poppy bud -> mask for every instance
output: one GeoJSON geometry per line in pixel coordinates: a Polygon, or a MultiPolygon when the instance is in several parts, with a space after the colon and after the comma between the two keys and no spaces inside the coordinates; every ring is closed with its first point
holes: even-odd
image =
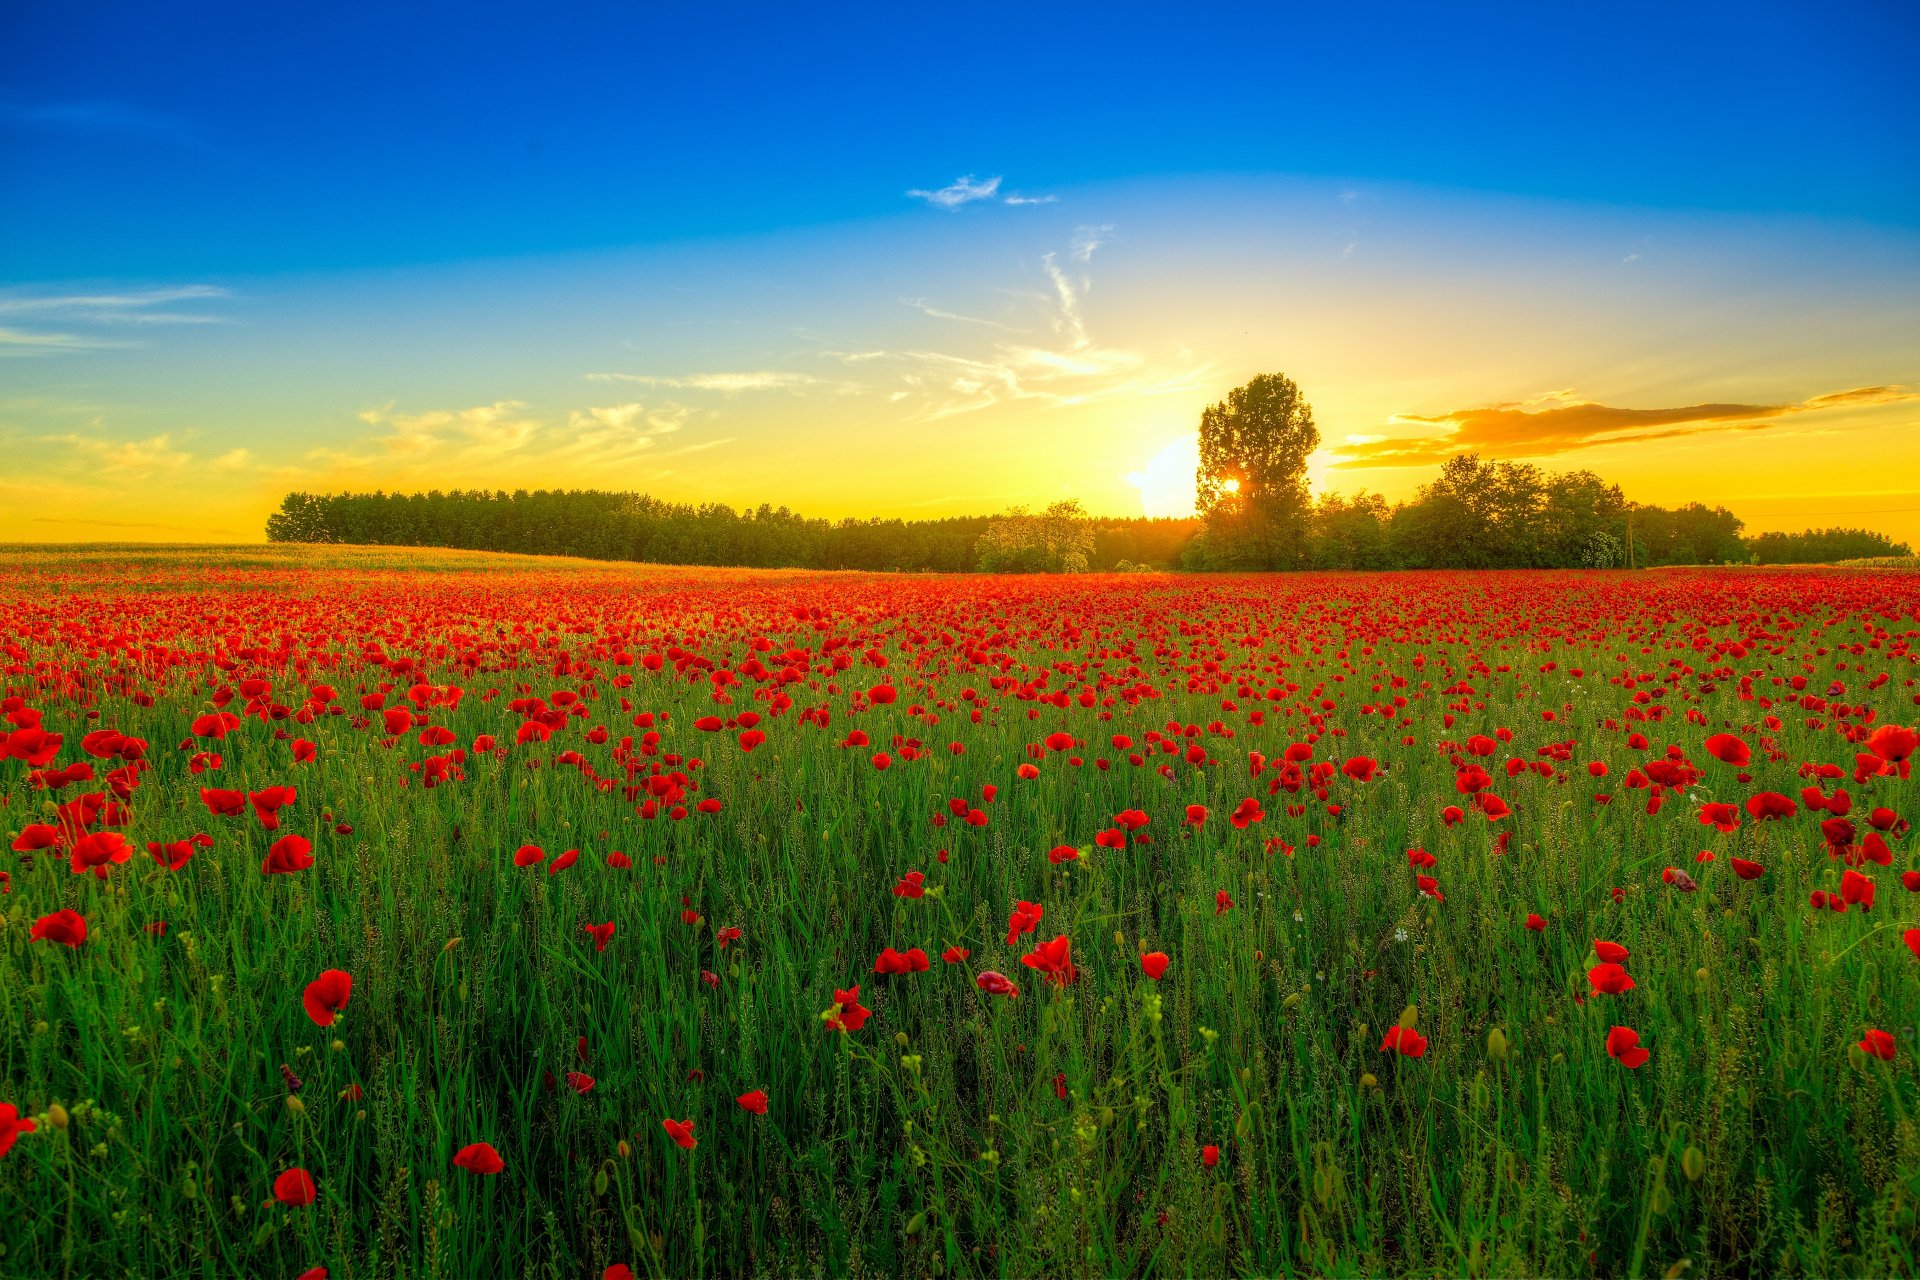
{"type": "Polygon", "coordinates": [[[289,1094],[285,1100],[287,1110],[296,1115],[304,1115],[306,1110],[304,1102],[296,1095],[289,1094]]]}
{"type": "Polygon", "coordinates": [[[60,1104],[56,1102],[49,1105],[47,1113],[48,1122],[55,1128],[61,1130],[67,1129],[70,1119],[68,1111],[60,1104]]]}
{"type": "Polygon", "coordinates": [[[1378,1082],[1377,1078],[1370,1071],[1362,1074],[1359,1080],[1360,1087],[1364,1090],[1371,1089],[1377,1086],[1378,1082]]]}
{"type": "Polygon", "coordinates": [[[1496,1027],[1488,1032],[1487,1045],[1487,1055],[1489,1059],[1503,1062],[1508,1059],[1509,1045],[1507,1037],[1502,1028],[1496,1027]]]}
{"type": "Polygon", "coordinates": [[[618,1142],[616,1150],[622,1159],[627,1159],[631,1157],[632,1149],[628,1141],[623,1139],[618,1142]]]}
{"type": "Polygon", "coordinates": [[[1410,1004],[1403,1009],[1397,1024],[1401,1027],[1410,1029],[1417,1026],[1418,1004],[1410,1004]]]}
{"type": "Polygon", "coordinates": [[[1704,1173],[1705,1163],[1705,1155],[1698,1147],[1690,1145],[1684,1151],[1682,1161],[1683,1172],[1689,1181],[1697,1182],[1704,1173]]]}

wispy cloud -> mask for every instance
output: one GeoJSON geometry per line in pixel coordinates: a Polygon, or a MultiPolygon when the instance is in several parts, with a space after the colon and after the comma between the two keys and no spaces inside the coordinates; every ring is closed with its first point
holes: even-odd
{"type": "Polygon", "coordinates": [[[16,293],[0,293],[0,316],[50,316],[71,320],[111,324],[208,323],[220,321],[222,317],[204,313],[155,310],[170,304],[225,299],[231,296],[226,289],[209,285],[192,285],[111,293],[37,295],[16,293]]]}
{"type": "Polygon", "coordinates": [[[926,299],[903,299],[902,303],[919,311],[932,318],[952,321],[1006,330],[1009,326],[1000,321],[961,314],[934,306],[926,299]]]}
{"type": "Polygon", "coordinates": [[[0,326],[0,358],[34,356],[135,345],[130,343],[109,341],[63,332],[30,331],[0,326]]]}
{"type": "MultiPolygon", "coordinates": [[[[1052,406],[1073,406],[1104,400],[1196,393],[1205,389],[1209,370],[1183,348],[1169,360],[1156,360],[1141,351],[1099,343],[1092,335],[1086,303],[1092,280],[1083,272],[1070,272],[1055,254],[1046,254],[1040,264],[1050,287],[1047,291],[1018,294],[1032,309],[1029,325],[994,324],[1014,334],[1053,332],[1054,342],[996,340],[982,350],[958,350],[871,348],[821,352],[864,379],[869,391],[902,408],[907,423],[928,422],[1013,402],[1035,402],[1052,406]]],[[[932,307],[921,300],[905,300],[927,314],[983,325],[977,318],[932,307]]],[[[1082,228],[1094,239],[1111,228],[1082,228]]]]}
{"type": "Polygon", "coordinates": [[[824,388],[837,385],[813,375],[800,372],[763,370],[697,373],[682,375],[657,375],[614,372],[587,373],[588,380],[600,382],[621,382],[653,387],[720,392],[728,395],[751,391],[784,390],[791,391],[806,388],[824,388]]]}
{"type": "Polygon", "coordinates": [[[0,122],[18,127],[49,129],[72,133],[113,134],[162,141],[183,146],[197,146],[200,140],[190,126],[178,118],[129,104],[109,101],[0,104],[0,122]]]}
{"type": "Polygon", "coordinates": [[[931,205],[952,211],[972,202],[995,199],[1002,181],[999,175],[980,181],[972,175],[964,175],[945,187],[934,189],[911,189],[906,193],[908,197],[921,200],[931,205]]]}
{"type": "Polygon", "coordinates": [[[1574,399],[1572,392],[1558,392],[1526,401],[1501,403],[1431,416],[1398,415],[1389,422],[1389,428],[1419,427],[1419,434],[1350,436],[1330,449],[1340,456],[1339,468],[1430,466],[1467,452],[1495,458],[1544,457],[1612,444],[1641,443],[1720,431],[1762,429],[1777,426],[1794,415],[1920,401],[1920,391],[1900,385],[1881,385],[1833,392],[1786,404],[1707,403],[1667,408],[1627,409],[1574,399]]]}
{"type": "Polygon", "coordinates": [[[910,198],[921,200],[932,206],[953,212],[966,205],[982,201],[993,201],[1012,206],[1051,204],[1058,200],[1054,195],[1029,195],[1011,192],[1001,195],[1002,177],[998,175],[983,179],[968,173],[944,187],[935,189],[910,189],[905,194],[910,198]]]}
{"type": "MultiPolygon", "coordinates": [[[[207,284],[117,292],[45,294],[0,290],[0,321],[107,327],[215,323],[223,317],[196,311],[162,310],[171,304],[202,302],[230,297],[226,290],[207,284]]],[[[136,341],[113,339],[68,331],[0,324],[0,356],[30,356],[143,345],[136,341]]]]}
{"type": "Polygon", "coordinates": [[[1096,251],[1110,243],[1113,224],[1103,224],[1096,226],[1084,225],[1076,228],[1070,246],[1071,257],[1076,263],[1086,264],[1090,263],[1096,251]]]}
{"type": "MultiPolygon", "coordinates": [[[[653,456],[662,439],[682,431],[698,411],[669,401],[650,405],[637,402],[579,408],[552,415],[534,410],[522,401],[503,400],[464,408],[401,412],[391,402],[364,410],[356,417],[379,432],[343,446],[320,446],[305,452],[306,462],[331,470],[344,480],[391,476],[396,469],[415,474],[415,484],[505,483],[533,473],[548,482],[559,476],[602,476],[607,470],[653,456]]],[[[663,455],[671,457],[713,444],[707,442],[663,455]]]]}
{"type": "Polygon", "coordinates": [[[40,442],[64,446],[70,457],[81,461],[98,472],[126,479],[146,479],[160,473],[178,472],[194,461],[194,455],[176,446],[172,433],[164,433],[139,440],[112,440],[75,433],[41,436],[40,442]]]}

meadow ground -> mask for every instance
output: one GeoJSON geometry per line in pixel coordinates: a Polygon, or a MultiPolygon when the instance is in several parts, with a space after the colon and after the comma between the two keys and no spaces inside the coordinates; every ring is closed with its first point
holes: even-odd
{"type": "Polygon", "coordinates": [[[1899,570],[1248,577],[926,578],[650,568],[411,550],[0,551],[0,833],[9,842],[0,918],[0,1276],[312,1276],[891,1275],[1894,1275],[1917,1270],[1920,867],[1913,851],[1920,575],[1899,570]]]}

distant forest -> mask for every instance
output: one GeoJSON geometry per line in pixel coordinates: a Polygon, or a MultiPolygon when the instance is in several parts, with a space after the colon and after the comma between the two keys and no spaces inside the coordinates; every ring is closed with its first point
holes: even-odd
{"type": "MultiPolygon", "coordinates": [[[[1043,512],[920,520],[811,518],[767,505],[741,512],[720,504],[672,503],[641,494],[586,490],[336,494],[290,493],[266,524],[269,541],[427,546],[675,564],[892,571],[1109,571],[1142,568],[1244,568],[1213,555],[1202,519],[1094,518],[1067,502],[1043,512]]],[[[1323,569],[1617,567],[1626,565],[1630,537],[1633,566],[1732,563],[1795,564],[1910,553],[1881,534],[1840,528],[1742,538],[1742,521],[1726,509],[1693,503],[1672,510],[1630,502],[1589,472],[1552,474],[1533,467],[1457,458],[1412,501],[1391,506],[1376,494],[1324,494],[1302,512],[1296,550],[1274,568],[1323,569]]]]}

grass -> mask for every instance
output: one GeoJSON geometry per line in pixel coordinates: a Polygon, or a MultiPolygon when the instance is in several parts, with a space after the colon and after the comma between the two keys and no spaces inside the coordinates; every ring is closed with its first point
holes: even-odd
{"type": "MultiPolygon", "coordinates": [[[[1810,813],[1721,835],[1697,821],[1699,802],[1800,791],[1807,762],[1841,765],[1859,833],[1876,805],[1918,818],[1910,780],[1860,777],[1845,725],[1912,723],[1920,578],[1832,573],[1392,575],[1247,578],[934,579],[651,569],[407,549],[4,551],[7,690],[68,736],[56,764],[86,759],[79,736],[108,727],[150,743],[124,832],[136,852],[102,879],[70,872],[63,849],[18,856],[0,911],[0,1097],[42,1121],[0,1160],[0,1275],[596,1276],[617,1263],[640,1275],[1889,1275],[1915,1272],[1920,1164],[1914,1067],[1920,960],[1901,940],[1914,921],[1912,836],[1894,836],[1872,911],[1810,909],[1842,876],[1810,813]],[[426,788],[419,723],[392,739],[362,692],[402,704],[420,679],[466,693],[423,710],[471,753],[454,779],[426,788]],[[1513,815],[1444,824],[1468,735],[1512,731],[1483,762],[1513,815]],[[297,787],[280,829],[207,812],[199,788],[297,787]],[[622,788],[660,766],[722,811],[642,817],[622,788]],[[1332,776],[1273,794],[1248,763],[1309,739],[1332,776]],[[1626,778],[1673,743],[1698,770],[1654,812],[1626,778]],[[249,676],[273,685],[225,739],[193,739],[192,723],[249,676]],[[302,1011],[302,989],[330,967],[354,977],[342,1020],[322,1029],[302,1011]],[[1633,991],[1588,995],[1595,938],[1627,945],[1633,991]],[[1069,936],[1078,980],[1055,987],[1020,958],[1055,935],[1069,936]],[[34,920],[68,906],[88,919],[82,948],[28,939],[34,920]],[[291,831],[312,841],[313,867],[264,876],[268,847],[291,831]],[[530,696],[549,708],[578,695],[549,740],[516,743],[530,696]],[[693,722],[753,709],[767,738],[753,749],[693,722]],[[1754,746],[1748,783],[1701,746],[1724,729],[1754,746]],[[874,1017],[843,1035],[820,1018],[853,983],[874,1017]],[[1635,1027],[1652,1058],[1629,1070],[1604,1051],[1611,1025],[1635,1027]],[[156,865],[145,842],[213,836],[179,872],[156,865]],[[310,1207],[276,1204],[273,1179],[300,1166],[319,1187],[310,1207]],[[492,1178],[454,1167],[456,1150],[485,1140],[506,1162],[492,1178]],[[883,946],[928,953],[926,973],[874,975],[883,946]],[[1039,928],[1007,945],[1008,911],[1021,899],[1044,906],[1039,928]],[[1151,819],[1123,848],[1094,844],[1130,808],[1151,819]],[[1443,901],[1419,893],[1406,851],[1429,850],[1443,901]],[[297,718],[313,684],[331,685],[345,714],[297,718]],[[1379,1049],[1401,1022],[1428,1038],[1419,1059],[1379,1049]],[[1892,1062],[1853,1049],[1868,1027],[1894,1033],[1892,1062]],[[809,648],[808,671],[783,684],[774,677],[791,647],[809,648]],[[1339,771],[1356,755],[1388,766],[1369,783],[1339,771]],[[1015,1000],[976,987],[985,969],[1019,984],[1015,1000]],[[694,1120],[694,1150],[668,1139],[665,1118],[694,1120]],[[1248,795],[1266,816],[1241,830],[1227,816],[1248,795]],[[1145,950],[1172,957],[1160,982],[1141,973],[1145,950]],[[1757,881],[1733,876],[1731,855],[1765,865],[1757,881]],[[754,1088],[770,1097],[765,1117],[734,1101],[754,1088]],[[599,953],[583,923],[617,925],[599,953]],[[687,653],[738,674],[723,686],[687,653]],[[892,892],[918,869],[926,897],[892,892]]],[[[0,762],[7,836],[106,779],[36,791],[21,761],[0,762]]]]}

